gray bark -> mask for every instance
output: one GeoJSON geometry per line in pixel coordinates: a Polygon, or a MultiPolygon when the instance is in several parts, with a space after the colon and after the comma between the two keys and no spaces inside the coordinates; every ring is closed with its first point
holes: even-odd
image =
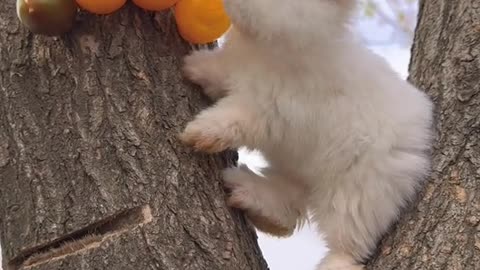
{"type": "Polygon", "coordinates": [[[220,169],[232,163],[233,153],[217,156],[210,156],[194,153],[188,148],[180,145],[176,137],[188,120],[206,104],[200,93],[182,79],[180,74],[181,56],[188,52],[189,46],[178,37],[172,15],[167,12],[154,14],[145,12],[129,4],[120,11],[110,16],[81,15],[73,31],[59,39],[31,35],[16,18],[14,1],[3,1],[0,7],[0,229],[4,266],[10,269],[145,269],[184,270],[267,269],[253,231],[241,216],[226,207],[219,173],[220,169]]]}
{"type": "Polygon", "coordinates": [[[369,264],[369,269],[428,269],[469,270],[480,269],[480,125],[480,0],[421,0],[419,20],[416,32],[410,69],[410,80],[430,95],[435,103],[436,120],[435,125],[436,139],[433,156],[432,176],[419,198],[418,202],[402,219],[391,234],[384,240],[378,253],[369,264]]]}

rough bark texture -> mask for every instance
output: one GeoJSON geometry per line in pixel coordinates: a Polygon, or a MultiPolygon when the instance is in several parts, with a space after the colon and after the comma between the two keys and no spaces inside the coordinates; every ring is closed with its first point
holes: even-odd
{"type": "Polygon", "coordinates": [[[480,94],[480,0],[422,0],[420,4],[419,22],[416,32],[410,69],[410,80],[421,89],[425,89],[435,102],[436,118],[435,128],[436,136],[433,158],[433,171],[432,176],[420,197],[420,201],[399,223],[392,234],[386,238],[376,258],[370,262],[369,269],[428,269],[473,270],[480,269],[480,94]]]}
{"type": "Polygon", "coordinates": [[[15,1],[9,0],[0,4],[0,228],[4,266],[10,269],[119,269],[207,270],[267,269],[257,245],[255,233],[246,225],[244,219],[226,207],[218,171],[232,162],[232,156],[214,157],[198,154],[179,144],[176,135],[193,114],[207,104],[200,94],[182,80],[179,70],[181,58],[190,48],[178,36],[170,13],[147,13],[129,4],[119,12],[109,16],[81,15],[73,32],[61,38],[34,36],[24,29],[16,18],[15,1]]]}

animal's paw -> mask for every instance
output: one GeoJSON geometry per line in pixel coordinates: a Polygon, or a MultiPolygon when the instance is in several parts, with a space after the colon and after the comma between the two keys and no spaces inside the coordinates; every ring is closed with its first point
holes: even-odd
{"type": "Polygon", "coordinates": [[[226,95],[226,91],[225,82],[226,78],[224,69],[221,66],[218,60],[217,51],[201,50],[199,51],[195,51],[184,58],[183,74],[186,78],[200,86],[205,94],[214,100],[218,99],[226,95]]]}
{"type": "Polygon", "coordinates": [[[223,171],[223,178],[225,187],[230,191],[230,195],[227,200],[228,206],[244,210],[254,209],[258,207],[259,202],[256,202],[255,195],[256,192],[253,181],[255,181],[251,179],[250,171],[249,173],[246,168],[242,169],[237,167],[238,168],[228,168],[223,171]]]}
{"type": "Polygon", "coordinates": [[[227,205],[244,211],[246,216],[257,229],[263,232],[274,236],[283,237],[290,236],[294,231],[295,225],[291,226],[276,217],[275,209],[271,209],[267,204],[263,202],[261,187],[256,183],[257,179],[252,179],[252,172],[238,168],[231,168],[223,170],[224,185],[230,192],[230,193],[227,199],[227,205]]]}
{"type": "Polygon", "coordinates": [[[214,125],[208,124],[203,121],[199,120],[194,121],[189,123],[183,132],[179,136],[180,140],[185,144],[191,146],[198,151],[201,151],[209,153],[215,153],[223,151],[230,147],[232,143],[231,139],[225,136],[226,134],[220,130],[220,127],[214,125]]]}
{"type": "Polygon", "coordinates": [[[191,81],[203,87],[207,87],[210,82],[209,76],[211,76],[209,70],[209,66],[210,58],[212,57],[210,52],[206,51],[195,51],[190,54],[184,57],[184,64],[182,70],[185,77],[191,81]]]}

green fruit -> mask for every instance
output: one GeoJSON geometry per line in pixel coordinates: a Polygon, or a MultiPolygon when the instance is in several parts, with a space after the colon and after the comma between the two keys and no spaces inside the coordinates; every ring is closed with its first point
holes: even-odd
{"type": "Polygon", "coordinates": [[[73,25],[77,11],[77,5],[75,0],[17,0],[17,14],[20,20],[28,29],[34,33],[52,36],[59,35],[69,31],[73,25]]]}

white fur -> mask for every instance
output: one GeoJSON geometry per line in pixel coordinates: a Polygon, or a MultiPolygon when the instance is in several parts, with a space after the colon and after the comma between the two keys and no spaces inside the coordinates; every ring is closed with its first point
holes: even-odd
{"type": "Polygon", "coordinates": [[[257,227],[273,234],[287,236],[304,221],[307,210],[312,214],[312,220],[325,235],[330,251],[317,270],[343,269],[347,270],[362,269],[360,263],[373,252],[379,239],[396,219],[404,206],[412,199],[428,172],[432,105],[426,95],[398,77],[383,60],[359,44],[347,30],[349,16],[355,0],[223,0],[234,25],[227,36],[225,46],[214,51],[196,51],[185,59],[185,72],[189,78],[203,86],[206,94],[219,101],[213,106],[203,111],[186,128],[180,137],[184,142],[204,151],[215,152],[242,146],[260,150],[271,165],[262,178],[242,168],[227,169],[224,174],[226,185],[233,191],[228,201],[231,206],[243,209],[257,227]]]}

